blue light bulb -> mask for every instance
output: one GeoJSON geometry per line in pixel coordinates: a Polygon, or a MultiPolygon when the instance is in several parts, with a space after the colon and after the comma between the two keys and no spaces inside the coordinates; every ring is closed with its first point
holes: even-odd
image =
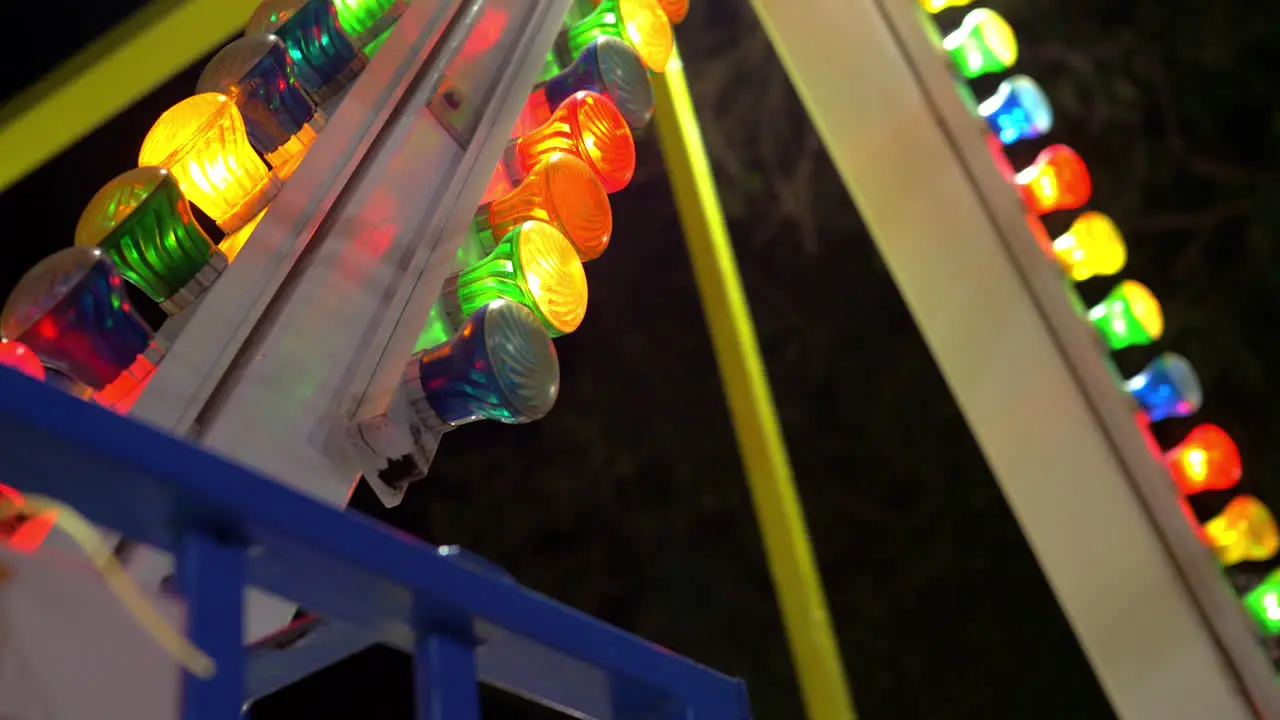
{"type": "Polygon", "coordinates": [[[367,63],[367,58],[340,26],[333,0],[292,0],[281,3],[265,3],[259,8],[273,11],[251,19],[249,27],[257,33],[273,33],[281,39],[288,49],[296,68],[298,81],[313,97],[318,104],[323,104],[336,95],[362,71],[367,63]],[[281,11],[292,6],[297,8],[289,12],[281,11]]]}
{"type": "Polygon", "coordinates": [[[495,300],[472,313],[453,337],[444,344],[417,354],[410,363],[416,366],[418,384],[427,405],[446,426],[456,426],[483,419],[512,424],[529,422],[545,416],[555,403],[559,388],[559,364],[554,345],[542,322],[525,306],[504,300],[495,300]]]}
{"type": "Polygon", "coordinates": [[[994,94],[979,105],[978,112],[987,122],[992,132],[1006,145],[1022,140],[1038,139],[1048,133],[1053,127],[1053,112],[1049,100],[1039,85],[1028,76],[1019,74],[1003,80],[994,94]]]}
{"type": "Polygon", "coordinates": [[[326,115],[320,111],[312,98],[298,83],[296,66],[282,40],[271,33],[238,38],[218,52],[206,66],[197,83],[197,93],[214,92],[225,94],[235,102],[243,118],[250,142],[274,167],[278,167],[307,147],[326,122],[326,115]]]}
{"type": "Polygon", "coordinates": [[[570,96],[579,91],[592,91],[608,97],[621,113],[632,130],[638,130],[648,126],[654,110],[654,97],[647,69],[640,57],[627,42],[613,36],[602,36],[592,41],[567,68],[552,77],[541,87],[549,110],[553,111],[570,96]]]}
{"type": "Polygon", "coordinates": [[[1174,417],[1186,417],[1196,412],[1203,402],[1202,388],[1195,370],[1187,359],[1177,353],[1163,353],[1148,364],[1142,371],[1125,382],[1125,388],[1133,397],[1152,422],[1174,417]]]}
{"type": "Polygon", "coordinates": [[[153,333],[134,312],[125,294],[124,283],[113,262],[98,247],[74,246],[49,256],[28,271],[13,290],[0,313],[0,336],[26,344],[49,368],[63,373],[95,390],[102,390],[129,368],[136,358],[147,350],[153,333]]]}

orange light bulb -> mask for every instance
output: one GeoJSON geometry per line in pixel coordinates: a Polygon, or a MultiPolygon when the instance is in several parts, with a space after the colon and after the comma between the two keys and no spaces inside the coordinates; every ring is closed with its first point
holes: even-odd
{"type": "Polygon", "coordinates": [[[266,208],[282,186],[250,145],[243,118],[234,102],[221,93],[201,93],[180,102],[169,109],[156,121],[143,141],[138,160],[139,167],[154,166],[167,168],[177,180],[183,195],[212,218],[224,232],[232,233],[266,208]]]}
{"type": "Polygon", "coordinates": [[[672,25],[681,23],[687,16],[690,6],[690,0],[658,0],[658,3],[662,8],[668,19],[672,25]]]}
{"type": "Polygon", "coordinates": [[[1242,495],[1231,500],[1221,513],[1203,524],[1204,536],[1224,566],[1231,566],[1246,561],[1264,561],[1274,556],[1280,548],[1280,530],[1272,513],[1260,500],[1250,495],[1242,495]]]}
{"type": "Polygon", "coordinates": [[[1040,215],[1055,211],[1079,208],[1090,199],[1092,187],[1088,168],[1078,154],[1066,145],[1054,144],[1040,152],[1033,164],[1016,174],[1015,183],[1028,208],[1040,215]]]}
{"type": "Polygon", "coordinates": [[[635,144],[625,118],[605,96],[589,91],[580,91],[567,98],[545,123],[512,142],[506,150],[505,164],[513,182],[519,182],[543,160],[556,153],[569,153],[584,161],[594,172],[607,192],[612,193],[626,187],[634,173],[636,162],[635,144]]]}
{"type": "Polygon", "coordinates": [[[1181,443],[1166,453],[1165,459],[1171,475],[1182,493],[1189,495],[1208,490],[1223,490],[1236,486],[1242,474],[1242,464],[1238,448],[1228,433],[1216,425],[1205,423],[1194,428],[1181,443]]]}
{"type": "Polygon", "coordinates": [[[576,249],[581,260],[588,261],[599,257],[609,245],[612,228],[612,215],[608,196],[596,175],[587,164],[575,156],[565,153],[554,153],[534,168],[520,185],[508,194],[479,209],[474,226],[484,245],[484,252],[489,253],[501,238],[527,221],[535,220],[549,224],[560,230],[576,249]]]}

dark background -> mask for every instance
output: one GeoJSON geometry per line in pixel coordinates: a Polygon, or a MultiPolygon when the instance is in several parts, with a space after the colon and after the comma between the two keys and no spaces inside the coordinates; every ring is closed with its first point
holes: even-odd
{"type": "MultiPolygon", "coordinates": [[[[863,717],[1106,718],[1112,714],[923,343],[744,0],[698,0],[678,33],[733,228],[736,246],[859,709],[863,717]]],[[[560,340],[563,392],[553,415],[529,427],[468,426],[450,435],[428,481],[415,486],[402,506],[387,512],[362,488],[353,504],[434,542],[459,543],[499,563],[536,589],[749,682],[756,718],[795,718],[802,712],[671,196],[652,140],[643,140],[637,182],[615,197],[616,247],[590,267],[591,310],[580,332],[560,340]]],[[[1246,470],[1244,488],[1275,504],[1265,478],[1276,463],[1273,370],[1280,352],[1275,340],[1280,117],[1274,71],[1280,6],[1261,2],[1168,0],[992,0],[1017,28],[1023,50],[1018,69],[1041,81],[1055,104],[1059,123],[1049,139],[1071,143],[1089,163],[1095,182],[1093,207],[1114,215],[1130,239],[1128,275],[1150,284],[1164,304],[1169,327],[1158,347],[1120,354],[1118,364],[1132,374],[1159,349],[1176,349],[1196,363],[1207,392],[1202,417],[1224,426],[1241,444],[1246,470]]],[[[194,88],[197,65],[0,197],[8,240],[0,278],[4,290],[42,256],[71,243],[75,220],[98,186],[134,164],[138,145],[153,119],[194,88]]],[[[373,650],[259,704],[253,717],[410,718],[409,660],[389,650],[373,650]]],[[[0,68],[8,97],[141,3],[106,0],[63,9],[53,33],[46,7],[8,2],[0,15],[14,29],[0,68]]],[[[524,718],[521,702],[486,692],[487,715],[524,718]]],[[[1192,424],[1175,420],[1158,429],[1167,447],[1177,442],[1192,424]]],[[[1044,142],[1010,151],[1016,166],[1027,163],[1044,142]]],[[[1081,287],[1092,303],[1110,287],[1104,279],[1081,287]]],[[[939,22],[953,28],[964,13],[948,10],[939,22]]],[[[1212,514],[1224,497],[1204,500],[1197,509],[1212,514]]],[[[1071,220],[1068,215],[1047,219],[1056,234],[1071,220]]],[[[980,95],[991,91],[995,80],[975,84],[980,95]]]]}

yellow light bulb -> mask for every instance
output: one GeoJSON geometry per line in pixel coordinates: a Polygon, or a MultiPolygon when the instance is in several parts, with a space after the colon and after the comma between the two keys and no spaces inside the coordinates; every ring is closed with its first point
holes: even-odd
{"type": "Polygon", "coordinates": [[[936,14],[945,9],[953,7],[960,7],[969,5],[973,0],[919,0],[921,6],[927,11],[932,14],[936,14]]]}
{"type": "Polygon", "coordinates": [[[1271,511],[1258,498],[1248,495],[1242,495],[1231,500],[1221,513],[1203,525],[1204,536],[1224,566],[1231,566],[1246,561],[1263,561],[1275,556],[1280,547],[1280,530],[1271,511]]]}
{"type": "Polygon", "coordinates": [[[233,232],[267,207],[282,186],[250,145],[243,119],[234,102],[221,93],[201,93],[174,105],[155,122],[143,142],[139,155],[138,166],[154,166],[167,168],[177,180],[184,195],[213,219],[225,233],[233,232]]]}
{"type": "Polygon", "coordinates": [[[1111,217],[1099,212],[1089,211],[1077,218],[1066,232],[1053,241],[1053,251],[1064,270],[1074,281],[1078,282],[1097,276],[1111,276],[1123,269],[1127,260],[1127,246],[1121,233],[1111,217]]]}

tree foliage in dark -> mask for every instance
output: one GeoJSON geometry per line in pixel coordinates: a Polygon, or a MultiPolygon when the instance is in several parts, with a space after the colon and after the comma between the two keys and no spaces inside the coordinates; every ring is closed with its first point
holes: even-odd
{"type": "MultiPolygon", "coordinates": [[[[1110,711],[1035,562],[771,49],[742,0],[699,0],[679,35],[735,237],[739,257],[860,712],[866,718],[1108,717],[1110,711]]],[[[362,489],[355,505],[435,542],[460,543],[506,567],[528,585],[749,682],[757,718],[796,718],[801,712],[771,587],[674,210],[654,142],[643,140],[638,181],[615,198],[616,247],[590,266],[591,308],[581,332],[558,341],[565,383],[553,416],[528,427],[469,426],[448,436],[429,480],[412,489],[404,506],[386,512],[362,489]]],[[[1225,426],[1243,447],[1247,489],[1273,504],[1280,499],[1262,479],[1280,460],[1271,444],[1276,313],[1280,111],[1270,65],[1280,7],[1244,2],[998,0],[1022,40],[1021,70],[1040,80],[1054,102],[1058,124],[1051,138],[1079,149],[1095,177],[1094,207],[1114,215],[1131,241],[1128,275],[1149,284],[1164,302],[1169,328],[1161,346],[1186,354],[1200,371],[1208,398],[1200,417],[1225,426]]],[[[39,257],[69,243],[78,211],[101,183],[128,166],[151,119],[190,91],[196,73],[189,72],[1,198],[8,218],[19,208],[42,207],[45,219],[10,237],[31,255],[4,270],[5,288],[39,257]]],[[[263,703],[254,717],[292,717],[312,707],[373,718],[407,717],[408,663],[393,653],[376,650],[263,703]]],[[[524,710],[494,694],[485,696],[493,717],[524,717],[524,710]]],[[[1153,351],[1124,352],[1116,359],[1127,374],[1139,369],[1153,351]]],[[[1192,424],[1169,421],[1159,434],[1171,446],[1192,424]]],[[[1090,302],[1102,297],[1110,283],[1092,280],[1081,288],[1090,302]]],[[[1040,146],[1012,149],[1015,165],[1028,163],[1040,146]]],[[[1197,509],[1216,513],[1226,498],[1209,498],[1197,509]]],[[[1049,217],[1050,231],[1064,230],[1069,218],[1049,217]]],[[[963,12],[947,12],[940,23],[955,26],[963,12]]]]}

